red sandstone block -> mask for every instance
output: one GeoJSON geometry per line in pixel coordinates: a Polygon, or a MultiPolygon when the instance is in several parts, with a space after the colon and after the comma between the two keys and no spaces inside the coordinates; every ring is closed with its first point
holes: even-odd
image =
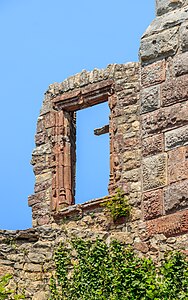
{"type": "Polygon", "coordinates": [[[143,139],[142,144],[142,150],[143,156],[153,155],[157,154],[161,152],[163,152],[164,147],[163,138],[163,134],[157,134],[159,135],[154,135],[154,136],[143,139]]]}
{"type": "Polygon", "coordinates": [[[142,132],[143,137],[147,137],[147,136],[165,131],[172,128],[177,128],[178,126],[182,126],[188,124],[188,101],[180,103],[176,104],[175,104],[171,106],[163,108],[161,108],[153,112],[151,112],[141,116],[142,132]]]}
{"type": "Polygon", "coordinates": [[[183,146],[185,147],[180,147],[170,151],[168,151],[168,169],[167,173],[168,183],[172,183],[180,180],[187,179],[188,179],[188,146],[183,146]]]}
{"type": "Polygon", "coordinates": [[[161,92],[162,106],[166,106],[179,102],[186,100],[188,100],[188,74],[187,74],[185,75],[184,75],[166,82],[161,84],[161,92]]]}
{"type": "Polygon", "coordinates": [[[56,121],[55,114],[54,112],[50,112],[46,114],[45,117],[45,126],[46,130],[47,128],[51,128],[51,127],[55,126],[56,121]]]}
{"type": "Polygon", "coordinates": [[[168,237],[169,236],[174,236],[178,234],[183,234],[188,232],[188,210],[186,210],[179,212],[161,217],[157,219],[147,221],[146,224],[148,236],[152,236],[156,234],[163,234],[168,237]]]}
{"type": "Polygon", "coordinates": [[[163,190],[161,189],[160,189],[153,191],[145,193],[144,193],[143,197],[143,201],[142,205],[143,207],[143,211],[144,219],[147,220],[159,217],[160,216],[162,216],[163,212],[163,190]]]}
{"type": "Polygon", "coordinates": [[[166,73],[166,69],[165,71],[166,65],[165,60],[161,60],[163,61],[156,62],[147,66],[143,67],[141,70],[141,84],[144,86],[149,86],[157,84],[162,82],[165,81],[166,73]]]}

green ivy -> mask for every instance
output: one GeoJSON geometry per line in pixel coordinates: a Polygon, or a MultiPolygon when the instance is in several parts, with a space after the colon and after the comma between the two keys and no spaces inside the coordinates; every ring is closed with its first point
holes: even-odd
{"type": "Polygon", "coordinates": [[[119,217],[127,217],[130,215],[131,207],[128,202],[128,200],[125,196],[125,194],[122,190],[118,188],[116,191],[116,194],[113,196],[108,200],[102,204],[100,205],[105,207],[112,217],[115,222],[119,217]]]}
{"type": "Polygon", "coordinates": [[[19,295],[14,292],[15,291],[10,289],[6,286],[8,285],[10,280],[12,277],[12,275],[11,274],[7,274],[3,276],[0,279],[0,300],[11,299],[17,300],[20,299],[25,299],[25,297],[24,296],[19,294],[19,295]]]}
{"type": "Polygon", "coordinates": [[[61,244],[55,253],[56,275],[51,278],[50,286],[51,294],[50,300],[129,300],[147,300],[151,299],[156,300],[166,300],[171,299],[175,300],[182,299],[188,299],[188,263],[185,259],[184,255],[178,252],[168,254],[161,267],[157,268],[151,259],[145,258],[140,258],[130,249],[125,248],[125,246],[115,240],[108,247],[104,241],[100,240],[94,242],[77,239],[72,241],[69,247],[61,244]]]}

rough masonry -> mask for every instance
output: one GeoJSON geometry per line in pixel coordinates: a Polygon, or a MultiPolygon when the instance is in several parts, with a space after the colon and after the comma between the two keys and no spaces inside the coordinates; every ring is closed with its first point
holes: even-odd
{"type": "Polygon", "coordinates": [[[37,130],[35,138],[36,146],[32,155],[32,163],[36,180],[33,195],[29,196],[29,204],[32,208],[33,222],[33,228],[22,231],[0,231],[0,276],[8,272],[14,275],[9,285],[21,293],[24,288],[27,300],[48,299],[48,285],[49,279],[54,269],[53,260],[53,251],[57,246],[60,240],[67,240],[73,236],[95,239],[99,236],[108,242],[113,239],[117,239],[128,245],[132,245],[137,253],[150,256],[157,261],[163,257],[165,251],[177,249],[188,253],[188,0],[156,0],[156,17],[142,37],[140,48],[140,61],[136,63],[120,64],[110,64],[103,70],[94,69],[90,72],[84,71],[61,82],[50,85],[45,95],[43,104],[37,124],[37,130]],[[109,132],[110,140],[110,156],[109,193],[105,198],[90,200],[82,204],[75,204],[76,125],[76,111],[95,105],[106,101],[109,105],[110,111],[109,125],[97,132],[109,132]],[[131,219],[113,223],[100,205],[115,193],[116,187],[121,187],[126,194],[132,207],[131,219]]]}

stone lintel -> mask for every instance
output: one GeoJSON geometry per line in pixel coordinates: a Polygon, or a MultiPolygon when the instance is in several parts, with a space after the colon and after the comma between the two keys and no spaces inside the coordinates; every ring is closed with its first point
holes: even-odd
{"type": "Polygon", "coordinates": [[[87,87],[81,88],[78,90],[73,91],[65,93],[53,99],[54,107],[55,109],[60,110],[75,111],[101,103],[105,102],[108,100],[108,96],[112,94],[112,89],[111,87],[113,83],[113,80],[109,79],[111,80],[106,80],[96,84],[91,84],[87,87]]]}

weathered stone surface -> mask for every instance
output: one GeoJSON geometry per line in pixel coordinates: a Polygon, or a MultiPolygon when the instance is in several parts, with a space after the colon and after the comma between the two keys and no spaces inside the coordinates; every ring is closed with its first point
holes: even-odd
{"type": "Polygon", "coordinates": [[[141,59],[143,62],[156,59],[156,58],[163,57],[161,58],[166,57],[175,54],[178,47],[178,26],[162,31],[161,33],[155,34],[150,37],[144,38],[141,40],[140,55],[141,59]]]}
{"type": "Polygon", "coordinates": [[[141,84],[145,87],[153,85],[155,85],[164,81],[165,81],[166,75],[166,68],[165,70],[166,65],[165,60],[161,60],[163,61],[156,62],[149,65],[145,66],[141,69],[141,84]]]}
{"type": "Polygon", "coordinates": [[[168,152],[168,182],[169,184],[180,180],[187,179],[188,177],[188,146],[184,146],[186,147],[180,147],[175,149],[168,152]]]}
{"type": "Polygon", "coordinates": [[[134,244],[134,248],[139,251],[143,253],[147,253],[149,251],[149,247],[148,247],[147,243],[143,242],[135,242],[134,244]]]}
{"type": "Polygon", "coordinates": [[[142,122],[142,129],[143,137],[146,137],[150,135],[155,134],[175,128],[179,126],[187,125],[188,121],[188,101],[180,103],[167,107],[158,109],[158,110],[141,116],[142,122]]]}
{"type": "Polygon", "coordinates": [[[35,294],[32,298],[32,300],[45,300],[49,298],[49,293],[45,292],[39,292],[35,293],[35,294]]]}
{"type": "Polygon", "coordinates": [[[188,49],[188,22],[186,22],[182,24],[180,28],[180,45],[183,52],[187,51],[188,49]]]}
{"type": "Polygon", "coordinates": [[[156,12],[158,16],[159,14],[159,16],[168,12],[174,10],[183,6],[184,3],[185,5],[187,0],[156,0],[156,12]]]}
{"type": "Polygon", "coordinates": [[[168,29],[172,28],[176,26],[180,26],[183,22],[184,24],[188,18],[187,13],[187,9],[186,5],[180,9],[176,9],[176,11],[172,11],[159,17],[155,18],[146,30],[143,35],[143,38],[147,37],[151,37],[153,35],[159,34],[168,29]]]}
{"type": "Polygon", "coordinates": [[[164,189],[164,208],[166,212],[167,213],[171,213],[171,212],[186,208],[188,207],[188,180],[184,180],[182,181],[176,182],[170,185],[164,189]]]}
{"type": "Polygon", "coordinates": [[[141,113],[144,113],[155,110],[155,109],[159,108],[160,104],[159,86],[153,86],[142,90],[140,97],[141,97],[140,102],[141,100],[141,113]]]}
{"type": "Polygon", "coordinates": [[[134,169],[140,166],[140,158],[141,152],[140,150],[136,150],[134,151],[126,151],[123,156],[124,167],[124,171],[125,169],[126,171],[132,169],[134,169]]]}
{"type": "Polygon", "coordinates": [[[143,209],[144,219],[147,220],[159,217],[160,216],[163,214],[163,190],[161,189],[150,192],[144,193],[143,198],[143,209]]]}
{"type": "Polygon", "coordinates": [[[169,214],[171,215],[161,217],[157,219],[147,221],[147,227],[148,235],[151,236],[156,234],[160,234],[162,233],[166,236],[173,236],[179,234],[187,233],[188,231],[188,210],[183,211],[173,214],[169,214]]]}
{"type": "Polygon", "coordinates": [[[158,153],[163,152],[164,146],[163,138],[163,134],[157,134],[159,135],[154,135],[154,136],[143,139],[142,144],[142,152],[143,156],[153,155],[158,154],[158,153]]]}
{"type": "Polygon", "coordinates": [[[176,129],[169,131],[165,133],[165,150],[167,151],[174,148],[181,146],[187,145],[188,143],[188,125],[186,126],[180,127],[176,129]]]}
{"type": "Polygon", "coordinates": [[[167,106],[176,103],[180,101],[183,101],[188,99],[188,74],[176,78],[171,80],[172,81],[167,81],[161,85],[161,92],[162,106],[167,106]]]}
{"type": "Polygon", "coordinates": [[[184,52],[186,53],[183,53],[179,55],[175,56],[173,64],[174,64],[174,69],[176,77],[177,76],[183,75],[188,73],[188,52],[184,52]]]}
{"type": "Polygon", "coordinates": [[[159,154],[154,156],[146,158],[143,159],[143,190],[145,191],[160,187],[165,185],[166,183],[166,162],[167,158],[166,154],[159,154]]]}

